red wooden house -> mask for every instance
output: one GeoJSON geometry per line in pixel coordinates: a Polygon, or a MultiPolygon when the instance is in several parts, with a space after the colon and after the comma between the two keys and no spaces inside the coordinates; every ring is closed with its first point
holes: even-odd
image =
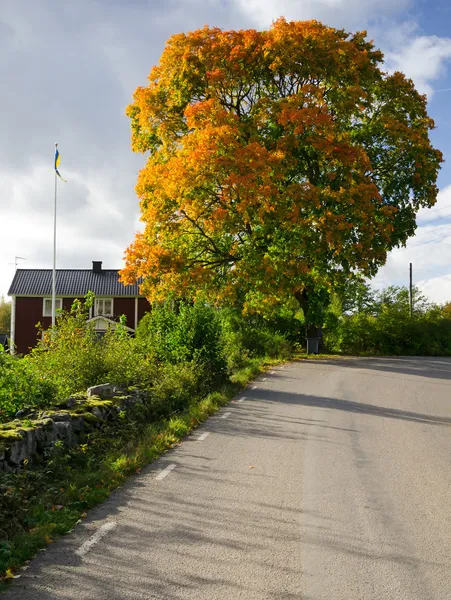
{"type": "MultiPolygon", "coordinates": [[[[90,290],[95,296],[95,301],[90,313],[90,318],[99,334],[104,331],[122,315],[126,316],[128,329],[133,332],[136,328],[139,321],[150,309],[150,305],[144,296],[140,295],[138,284],[126,286],[119,282],[119,270],[102,269],[102,262],[93,261],[92,269],[57,269],[56,274],[56,308],[69,310],[75,298],[82,299],[90,290]]],[[[52,288],[52,269],[17,269],[8,293],[12,298],[10,347],[18,353],[25,354],[36,345],[38,333],[36,325],[39,321],[46,330],[51,324],[52,288]]]]}

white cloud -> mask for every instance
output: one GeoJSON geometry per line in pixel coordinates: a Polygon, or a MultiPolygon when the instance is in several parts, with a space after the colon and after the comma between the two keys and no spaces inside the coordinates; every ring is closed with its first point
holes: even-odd
{"type": "Polygon", "coordinates": [[[443,277],[438,277],[431,279],[418,282],[417,287],[430,299],[439,304],[443,304],[451,301],[451,275],[443,277]]]}
{"type": "Polygon", "coordinates": [[[438,195],[436,204],[431,209],[427,208],[421,208],[417,215],[417,223],[422,225],[431,221],[444,220],[447,215],[451,218],[451,184],[441,190],[438,195]]]}
{"type": "Polygon", "coordinates": [[[131,0],[125,4],[119,0],[81,0],[75,3],[62,2],[56,8],[50,0],[21,7],[22,0],[4,7],[0,20],[0,74],[3,84],[0,100],[0,216],[2,242],[0,246],[0,296],[7,292],[14,273],[14,255],[26,257],[23,268],[51,268],[53,239],[53,143],[59,141],[62,160],[60,171],[69,182],[59,186],[57,266],[61,268],[89,268],[92,260],[102,260],[107,268],[121,267],[123,254],[141,225],[138,220],[139,210],[134,188],[138,171],[145,163],[145,158],[131,153],[128,121],[124,113],[136,86],[146,84],[146,78],[153,64],[157,63],[166,39],[175,32],[202,27],[206,21],[220,20],[224,26],[231,25],[219,0],[171,0],[163,5],[145,0],[131,0]]]}
{"type": "Polygon", "coordinates": [[[434,302],[441,303],[451,300],[451,267],[449,259],[451,255],[451,186],[447,186],[439,193],[436,205],[431,209],[420,209],[417,218],[418,227],[415,236],[409,239],[406,248],[396,249],[389,253],[386,265],[381,269],[373,281],[376,288],[384,287],[391,284],[402,285],[409,285],[409,263],[413,264],[413,275],[414,283],[434,302]]]}
{"type": "Polygon", "coordinates": [[[409,22],[386,34],[388,49],[385,56],[387,66],[390,71],[400,71],[413,80],[418,90],[429,95],[433,93],[432,83],[444,75],[447,67],[447,63],[451,58],[451,38],[443,38],[435,36],[416,35],[417,28],[416,24],[409,22]]]}
{"type": "MultiPolygon", "coordinates": [[[[123,253],[138,228],[138,205],[133,193],[134,178],[132,173],[126,187],[130,188],[128,195],[122,181],[118,181],[113,173],[99,172],[78,173],[66,170],[64,174],[70,182],[66,184],[59,182],[57,217],[57,268],[91,268],[91,260],[103,260],[105,268],[117,268],[122,266],[123,253]]],[[[6,294],[14,274],[14,256],[27,258],[19,263],[20,268],[51,268],[53,261],[53,176],[51,168],[37,166],[17,182],[16,174],[0,171],[0,188],[3,197],[9,197],[8,205],[1,207],[2,223],[7,224],[2,229],[2,243],[0,247],[0,296],[6,294]]]]}
{"type": "Polygon", "coordinates": [[[285,17],[289,20],[301,20],[314,19],[322,21],[326,24],[338,27],[359,28],[365,27],[369,20],[383,16],[392,16],[406,11],[411,6],[411,0],[234,0],[236,6],[256,25],[260,27],[267,27],[274,20],[281,16],[285,17]]]}

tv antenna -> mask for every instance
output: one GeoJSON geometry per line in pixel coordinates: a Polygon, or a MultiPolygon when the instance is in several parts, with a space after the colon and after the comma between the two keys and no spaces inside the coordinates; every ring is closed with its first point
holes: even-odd
{"type": "Polygon", "coordinates": [[[18,256],[15,256],[14,259],[14,263],[9,263],[10,265],[14,264],[15,268],[16,271],[19,263],[17,262],[20,260],[27,260],[26,258],[18,256]]]}

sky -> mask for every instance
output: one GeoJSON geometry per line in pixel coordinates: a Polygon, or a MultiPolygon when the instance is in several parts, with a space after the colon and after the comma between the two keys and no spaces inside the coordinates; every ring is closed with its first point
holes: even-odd
{"type": "Polygon", "coordinates": [[[353,31],[365,29],[384,54],[387,71],[402,70],[428,98],[428,111],[437,124],[431,135],[434,145],[443,152],[445,161],[438,180],[440,191],[437,204],[431,209],[419,211],[417,235],[409,240],[407,248],[393,250],[373,282],[373,286],[408,285],[409,263],[413,263],[414,283],[435,302],[442,303],[451,299],[451,80],[451,4],[444,0],[260,0],[65,0],[0,0],[0,180],[0,296],[6,294],[14,274],[16,255],[27,260],[17,260],[21,268],[51,268],[53,252],[54,144],[58,141],[61,157],[60,172],[69,183],[58,182],[57,268],[90,268],[93,260],[103,261],[104,268],[121,268],[124,251],[140,228],[138,202],[134,190],[138,170],[145,165],[145,156],[131,153],[129,123],[124,111],[138,85],[146,85],[151,67],[158,62],[168,36],[207,25],[225,28],[266,28],[278,17],[303,20],[316,19],[328,25],[353,31]]]}

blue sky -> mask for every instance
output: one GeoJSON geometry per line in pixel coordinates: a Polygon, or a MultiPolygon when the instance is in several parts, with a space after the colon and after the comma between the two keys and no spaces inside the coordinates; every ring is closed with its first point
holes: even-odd
{"type": "Polygon", "coordinates": [[[138,170],[144,165],[144,156],[131,154],[128,121],[123,113],[137,85],[145,85],[149,69],[158,61],[166,39],[173,33],[195,29],[206,24],[230,28],[264,28],[281,15],[289,19],[314,19],[350,31],[367,29],[369,37],[385,52],[387,70],[400,69],[414,80],[419,90],[428,95],[430,113],[438,125],[432,136],[434,144],[443,151],[446,161],[439,177],[440,197],[434,209],[419,213],[417,234],[405,249],[393,251],[373,282],[376,287],[408,283],[409,261],[414,265],[414,281],[437,303],[451,299],[451,91],[434,91],[451,88],[451,7],[446,1],[400,0],[167,0],[158,3],[153,0],[39,0],[0,0],[0,74],[3,88],[0,97],[0,217],[2,241],[0,248],[0,295],[6,294],[14,272],[14,255],[25,257],[24,268],[51,268],[52,261],[53,154],[55,141],[60,142],[61,172],[69,183],[60,185],[58,221],[58,268],[89,268],[92,260],[102,260],[107,268],[121,267],[123,252],[140,227],[138,206],[134,186],[138,170]]]}

